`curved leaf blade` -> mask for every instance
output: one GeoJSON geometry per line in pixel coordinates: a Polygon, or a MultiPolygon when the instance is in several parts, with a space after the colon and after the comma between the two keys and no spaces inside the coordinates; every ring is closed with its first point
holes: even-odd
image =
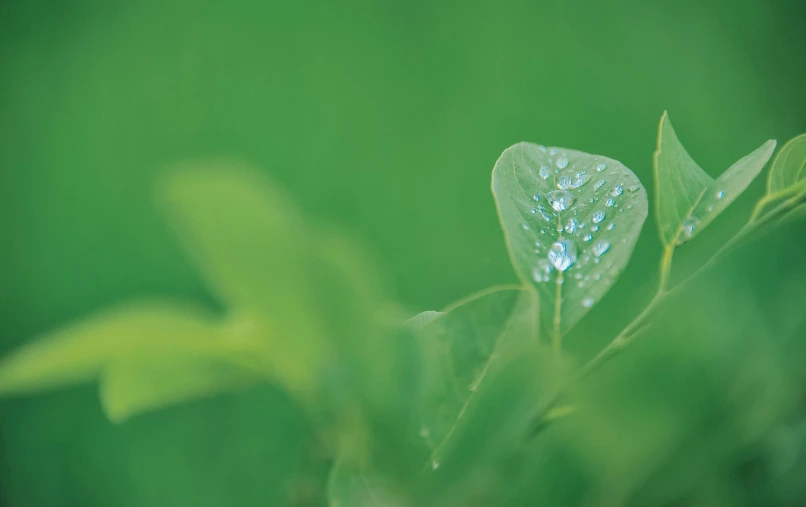
{"type": "Polygon", "coordinates": [[[768,194],[772,195],[787,191],[795,193],[806,192],[806,134],[801,134],[787,142],[775,157],[768,178],[768,194]]]}
{"type": "Polygon", "coordinates": [[[100,374],[104,367],[117,358],[142,356],[156,350],[173,352],[202,347],[217,336],[218,330],[215,319],[211,316],[184,306],[162,302],[156,303],[129,304],[51,333],[24,345],[0,361],[0,395],[22,394],[92,381],[100,374]]]}
{"type": "Polygon", "coordinates": [[[789,212],[806,200],[806,134],[802,134],[787,142],[778,153],[773,161],[768,178],[766,194],[758,203],[754,218],[755,222],[762,218],[769,218],[773,214],[788,218],[794,216],[789,212]]]}
{"type": "Polygon", "coordinates": [[[422,403],[420,414],[421,425],[420,434],[432,451],[432,463],[438,467],[440,453],[456,431],[471,404],[477,399],[489,376],[494,369],[502,367],[502,350],[513,342],[537,343],[538,308],[532,292],[518,288],[494,288],[456,303],[421,326],[416,332],[423,356],[422,403]]]}
{"type": "Polygon", "coordinates": [[[760,147],[735,163],[717,179],[712,178],[694,161],[681,144],[665,111],[659,125],[658,143],[654,158],[656,193],[656,216],[662,242],[668,247],[683,244],[698,234],[741,194],[769,161],[776,144],[774,140],[769,140],[760,147]]]}
{"type": "Polygon", "coordinates": [[[492,187],[513,264],[520,278],[527,284],[536,288],[540,297],[542,331],[552,336],[557,347],[561,336],[568,332],[608,291],[628,262],[647,214],[648,204],[645,190],[636,176],[620,162],[606,157],[560,148],[548,148],[530,143],[520,143],[507,149],[496,162],[492,178],[492,187]]]}

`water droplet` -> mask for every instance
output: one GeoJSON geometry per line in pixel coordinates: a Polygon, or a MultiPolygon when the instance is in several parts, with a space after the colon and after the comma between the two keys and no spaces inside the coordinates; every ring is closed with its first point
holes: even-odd
{"type": "Polygon", "coordinates": [[[552,148],[549,153],[552,155],[552,156],[557,154],[558,153],[558,149],[554,148],[552,148]]]}
{"type": "Polygon", "coordinates": [[[573,265],[577,259],[577,246],[571,239],[563,239],[553,243],[548,253],[548,260],[556,269],[562,272],[565,271],[573,265]]]}
{"type": "Polygon", "coordinates": [[[575,189],[579,188],[586,184],[590,180],[590,176],[587,175],[582,172],[575,173],[574,179],[571,184],[569,188],[575,189]]]}
{"type": "Polygon", "coordinates": [[[440,464],[437,460],[432,460],[431,467],[432,465],[432,470],[436,470],[439,468],[440,464]]]}
{"type": "Polygon", "coordinates": [[[690,239],[693,235],[700,221],[695,217],[690,217],[683,221],[682,226],[682,233],[680,238],[678,239],[677,244],[679,245],[690,239]]]}
{"type": "Polygon", "coordinates": [[[550,168],[547,166],[543,166],[539,169],[538,173],[541,178],[545,180],[549,178],[551,175],[550,168]]]}
{"type": "Polygon", "coordinates": [[[631,192],[635,192],[638,191],[640,187],[638,185],[634,185],[629,188],[630,193],[631,192]]]}
{"type": "Polygon", "coordinates": [[[600,210],[593,213],[592,218],[593,223],[597,224],[603,221],[606,217],[606,213],[600,210]]]}
{"type": "Polygon", "coordinates": [[[710,205],[707,207],[707,211],[710,212],[714,210],[714,205],[710,205]]]}
{"type": "Polygon", "coordinates": [[[602,186],[607,182],[604,180],[600,180],[595,183],[594,188],[593,186],[594,191],[597,191],[602,188],[602,186]]]}
{"type": "Polygon", "coordinates": [[[568,159],[564,157],[561,157],[557,159],[556,164],[557,168],[562,169],[566,168],[568,165],[568,159]]]}
{"type": "Polygon", "coordinates": [[[538,149],[541,151],[546,152],[547,150],[545,146],[543,145],[538,145],[538,149]]]}
{"type": "Polygon", "coordinates": [[[612,207],[616,204],[614,199],[610,198],[605,202],[605,205],[608,207],[612,207]]]}
{"type": "Polygon", "coordinates": [[[724,198],[725,194],[725,192],[721,190],[716,193],[716,197],[717,199],[721,199],[724,198]]]}
{"type": "Polygon", "coordinates": [[[581,280],[583,277],[584,276],[580,273],[578,272],[574,274],[574,278],[578,280],[581,280]]]}
{"type": "Polygon", "coordinates": [[[583,241],[588,242],[590,242],[593,238],[591,234],[587,234],[583,237],[583,241]]]}
{"type": "Polygon", "coordinates": [[[610,194],[611,196],[616,197],[622,195],[623,191],[623,187],[620,185],[616,185],[611,189],[610,194]]]}
{"type": "Polygon", "coordinates": [[[535,201],[539,201],[540,200],[540,196],[538,194],[534,194],[533,196],[533,200],[535,201]]]}
{"type": "Polygon", "coordinates": [[[531,211],[531,213],[535,214],[539,211],[538,210],[537,208],[533,208],[531,211]]]}
{"type": "Polygon", "coordinates": [[[607,164],[600,164],[596,167],[596,171],[598,172],[602,172],[607,169],[607,164]]]}
{"type": "Polygon", "coordinates": [[[571,187],[571,182],[570,178],[563,176],[557,182],[557,187],[562,190],[566,190],[571,187]]]}
{"type": "Polygon", "coordinates": [[[540,283],[549,281],[551,272],[551,267],[548,261],[544,259],[539,259],[537,266],[534,267],[532,272],[533,278],[535,282],[540,283]]]}
{"type": "Polygon", "coordinates": [[[588,297],[584,299],[583,298],[582,305],[587,308],[591,308],[592,307],[594,303],[594,299],[590,297],[588,297]]]}
{"type": "Polygon", "coordinates": [[[578,224],[577,220],[574,218],[570,218],[568,222],[565,227],[565,230],[570,234],[572,234],[577,230],[578,224]]]}
{"type": "Polygon", "coordinates": [[[571,207],[573,203],[573,196],[567,190],[555,190],[547,193],[547,198],[549,203],[555,211],[561,212],[571,207]]]}
{"type": "Polygon", "coordinates": [[[610,247],[610,243],[606,241],[600,240],[594,245],[592,250],[594,254],[598,257],[602,256],[602,255],[608,251],[610,247]]]}
{"type": "Polygon", "coordinates": [[[615,223],[611,223],[607,226],[607,230],[611,230],[612,231],[615,227],[615,223]]]}
{"type": "Polygon", "coordinates": [[[594,232],[600,231],[599,230],[599,226],[597,225],[595,225],[591,227],[591,231],[594,232]]]}
{"type": "Polygon", "coordinates": [[[430,435],[430,431],[428,428],[424,427],[422,428],[421,428],[419,433],[421,437],[426,438],[428,438],[430,435]]]}
{"type": "Polygon", "coordinates": [[[530,227],[526,224],[522,224],[522,226],[523,230],[527,230],[526,231],[530,230],[530,227]]]}

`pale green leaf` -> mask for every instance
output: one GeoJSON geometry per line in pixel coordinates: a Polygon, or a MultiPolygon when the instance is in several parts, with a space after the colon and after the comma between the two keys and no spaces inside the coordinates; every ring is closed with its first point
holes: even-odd
{"type": "Polygon", "coordinates": [[[627,264],[647,214],[646,191],[634,174],[619,162],[605,157],[561,148],[549,148],[529,143],[521,143],[507,149],[498,160],[493,171],[492,187],[513,264],[520,278],[526,283],[537,288],[540,299],[542,330],[558,343],[560,338],[589,311],[590,307],[605,295],[627,264]]]}
{"type": "Polygon", "coordinates": [[[257,173],[224,163],[196,166],[174,172],[161,187],[162,201],[190,255],[197,263],[203,276],[228,309],[260,323],[268,330],[263,336],[271,353],[267,358],[286,387],[308,399],[318,386],[329,348],[326,326],[317,310],[318,287],[314,269],[316,242],[303,220],[285,196],[257,173]]]}
{"type": "Polygon", "coordinates": [[[660,121],[657,148],[654,157],[657,220],[662,242],[668,247],[682,244],[696,236],[741,194],[764,167],[772,155],[776,144],[774,140],[769,140],[760,147],[735,163],[719,177],[715,179],[708,175],[690,156],[677,138],[667,114],[665,112],[660,121]]]}
{"type": "Polygon", "coordinates": [[[113,360],[102,372],[100,390],[102,404],[107,415],[112,421],[120,422],[136,414],[147,412],[178,403],[245,388],[267,380],[267,376],[254,360],[254,351],[233,350],[216,347],[206,351],[189,351],[146,358],[124,358],[113,360]]]}
{"type": "Polygon", "coordinates": [[[0,394],[5,395],[37,391],[94,380],[108,363],[117,358],[134,357],[158,350],[162,353],[204,347],[219,334],[216,321],[212,316],[187,307],[165,302],[127,305],[119,309],[105,313],[31,341],[0,361],[0,394]]]}

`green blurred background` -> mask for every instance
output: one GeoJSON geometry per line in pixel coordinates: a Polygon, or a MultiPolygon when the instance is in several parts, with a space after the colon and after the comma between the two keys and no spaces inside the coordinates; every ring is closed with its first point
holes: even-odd
{"type": "MultiPolygon", "coordinates": [[[[0,3],[0,324],[0,351],[4,352],[37,335],[114,304],[139,296],[171,295],[210,303],[210,297],[154,204],[153,189],[160,174],[176,164],[218,156],[251,163],[277,181],[310,217],[350,227],[366,239],[393,279],[398,300],[414,312],[439,308],[483,287],[515,281],[489,189],[490,173],[497,156],[509,145],[525,140],[603,154],[624,162],[649,186],[657,123],[666,108],[691,155],[714,177],[770,137],[781,143],[806,129],[806,5],[803,1],[545,2],[511,0],[458,2],[357,0],[347,2],[7,1],[0,3]]],[[[293,402],[269,387],[171,408],[115,426],[103,417],[94,386],[0,403],[0,506],[51,506],[256,505],[276,504],[310,478],[299,474],[308,454],[308,429],[293,402]]],[[[748,246],[702,278],[672,305],[687,318],[668,318],[666,347],[672,347],[674,332],[716,334],[714,357],[738,350],[732,332],[763,328],[756,336],[780,338],[777,354],[804,335],[806,224],[792,224],[748,246]]],[[[590,353],[626,324],[650,291],[660,248],[650,219],[623,280],[568,339],[574,352],[590,353]]],[[[689,270],[738,226],[765,185],[760,178],[706,236],[680,255],[680,270],[689,270]]],[[[747,367],[740,354],[726,363],[726,373],[747,367]]],[[[664,377],[667,384],[693,373],[679,369],[664,377]]]]}

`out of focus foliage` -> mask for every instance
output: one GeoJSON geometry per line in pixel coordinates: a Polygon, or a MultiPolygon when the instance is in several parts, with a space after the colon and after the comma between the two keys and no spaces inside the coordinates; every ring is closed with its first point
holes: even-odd
{"type": "Polygon", "coordinates": [[[75,388],[0,403],[0,504],[13,506],[290,505],[449,505],[801,505],[806,462],[803,287],[806,282],[802,214],[801,139],[778,149],[766,192],[760,179],[674,260],[682,276],[695,271],[747,218],[752,200],[762,197],[750,223],[763,223],[744,245],[666,300],[653,315],[651,327],[623,355],[565,393],[562,408],[534,439],[525,439],[539,404],[622,329],[650,297],[660,248],[654,224],[647,223],[625,273],[591,312],[563,337],[564,362],[535,340],[534,301],[519,286],[478,293],[490,285],[517,282],[488,190],[489,172],[502,147],[527,139],[573,146],[621,160],[649,188],[656,116],[667,107],[688,150],[710,179],[767,138],[789,139],[804,128],[806,75],[794,55],[805,54],[800,2],[654,5],[644,2],[573,5],[524,2],[445,4],[360,1],[351,4],[138,2],[13,2],[0,6],[0,209],[6,246],[0,250],[0,336],[5,366],[0,383],[16,393],[71,383],[75,388]],[[270,177],[232,168],[220,156],[264,168],[270,177]],[[277,181],[310,216],[302,217],[268,181],[277,181]],[[318,224],[346,224],[366,239],[318,224]],[[153,188],[167,189],[155,207],[153,188]],[[417,311],[446,307],[407,321],[417,311]],[[184,172],[166,171],[190,159],[184,172]]]}

